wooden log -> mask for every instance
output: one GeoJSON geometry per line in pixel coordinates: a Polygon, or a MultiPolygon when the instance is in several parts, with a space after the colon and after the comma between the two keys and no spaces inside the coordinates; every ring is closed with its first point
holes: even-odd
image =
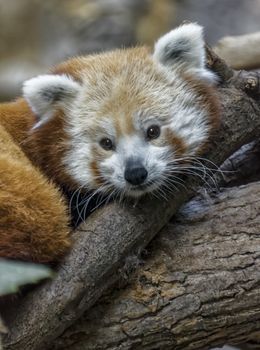
{"type": "Polygon", "coordinates": [[[116,289],[106,296],[53,343],[52,350],[112,350],[121,349],[150,350],[154,349],[195,350],[210,349],[215,346],[221,346],[226,343],[235,345],[250,339],[260,327],[260,233],[260,181],[244,186],[226,189],[210,199],[197,198],[186,205],[176,219],[166,226],[147,248],[145,260],[131,279],[131,283],[124,289],[116,289]]]}

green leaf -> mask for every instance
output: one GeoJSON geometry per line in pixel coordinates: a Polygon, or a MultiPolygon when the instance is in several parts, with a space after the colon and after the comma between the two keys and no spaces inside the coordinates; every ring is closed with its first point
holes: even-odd
{"type": "Polygon", "coordinates": [[[0,296],[12,293],[16,293],[19,289],[20,286],[27,284],[35,283],[42,279],[48,278],[53,276],[52,270],[46,266],[20,262],[6,260],[0,259],[0,296]]]}

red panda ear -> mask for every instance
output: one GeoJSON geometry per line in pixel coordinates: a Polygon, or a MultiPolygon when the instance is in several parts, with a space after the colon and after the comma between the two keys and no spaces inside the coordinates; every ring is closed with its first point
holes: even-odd
{"type": "Polygon", "coordinates": [[[38,117],[40,119],[44,118],[45,119],[50,117],[57,107],[65,109],[72,101],[78,94],[81,87],[79,83],[75,81],[70,77],[66,75],[53,75],[41,75],[26,81],[23,86],[23,94],[25,98],[29,104],[32,110],[38,117]]]}
{"type": "Polygon", "coordinates": [[[155,44],[153,58],[169,68],[176,69],[180,71],[187,71],[192,74],[194,74],[203,79],[214,81],[217,79],[213,73],[206,69],[205,64],[205,53],[203,33],[203,28],[199,25],[195,23],[188,23],[180,26],[161,37],[155,44]]]}

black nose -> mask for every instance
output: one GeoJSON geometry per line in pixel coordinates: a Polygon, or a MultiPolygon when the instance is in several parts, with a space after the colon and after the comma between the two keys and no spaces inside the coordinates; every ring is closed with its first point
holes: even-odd
{"type": "Polygon", "coordinates": [[[137,165],[132,164],[132,165],[126,167],[125,173],[124,176],[126,181],[133,185],[140,185],[146,180],[148,173],[146,169],[143,166],[137,165]]]}

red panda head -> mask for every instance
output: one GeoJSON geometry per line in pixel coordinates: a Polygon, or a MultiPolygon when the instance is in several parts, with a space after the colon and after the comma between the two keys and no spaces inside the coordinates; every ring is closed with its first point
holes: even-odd
{"type": "Polygon", "coordinates": [[[74,187],[129,196],[139,196],[149,192],[154,192],[164,186],[174,185],[174,178],[185,162],[198,154],[207,141],[210,133],[216,124],[218,112],[218,102],[212,86],[217,78],[205,66],[205,54],[202,28],[196,24],[186,24],[172,31],[160,38],[155,45],[154,52],[150,53],[146,48],[133,48],[73,59],[57,67],[53,74],[39,76],[24,83],[24,95],[36,117],[37,121],[32,131],[32,135],[37,141],[34,158],[38,158],[42,167],[58,182],[69,182],[74,187]]]}

